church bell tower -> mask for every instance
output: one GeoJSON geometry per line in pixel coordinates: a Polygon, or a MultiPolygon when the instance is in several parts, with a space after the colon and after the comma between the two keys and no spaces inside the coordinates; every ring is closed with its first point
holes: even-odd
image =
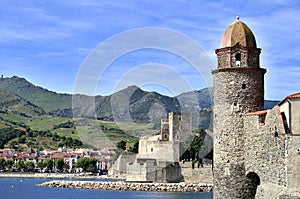
{"type": "Polygon", "coordinates": [[[264,76],[266,69],[260,68],[260,55],[261,49],[257,47],[254,35],[248,26],[237,18],[226,30],[222,38],[220,48],[215,50],[218,61],[218,67],[212,71],[214,84],[214,111],[213,122],[214,144],[214,199],[221,199],[228,198],[233,199],[244,198],[247,191],[245,183],[246,179],[244,160],[244,147],[245,137],[243,131],[243,116],[245,113],[263,110],[264,106],[264,76]]]}

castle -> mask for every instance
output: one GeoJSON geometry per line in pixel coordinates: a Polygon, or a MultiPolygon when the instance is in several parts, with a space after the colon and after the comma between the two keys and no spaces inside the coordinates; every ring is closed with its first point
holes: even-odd
{"type": "Polygon", "coordinates": [[[183,152],[182,149],[182,142],[188,138],[191,134],[192,128],[192,113],[180,113],[170,112],[167,119],[161,119],[161,130],[159,135],[141,138],[139,141],[139,147],[138,154],[134,155],[121,155],[115,163],[109,172],[110,175],[117,176],[126,180],[127,181],[150,182],[177,182],[182,181],[181,168],[179,164],[180,158],[183,152]]]}
{"type": "Polygon", "coordinates": [[[214,84],[213,134],[214,140],[214,160],[213,171],[214,199],[300,199],[300,193],[300,110],[300,92],[289,96],[284,99],[276,106],[270,110],[264,110],[264,76],[266,69],[260,67],[260,55],[261,49],[257,47],[256,41],[254,35],[248,26],[237,18],[226,30],[221,41],[221,47],[215,51],[217,56],[218,62],[217,68],[212,71],[214,84]]]}

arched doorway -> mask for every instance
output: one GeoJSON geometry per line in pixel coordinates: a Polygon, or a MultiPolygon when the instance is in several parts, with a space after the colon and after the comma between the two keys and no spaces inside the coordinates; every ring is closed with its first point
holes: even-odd
{"type": "Polygon", "coordinates": [[[247,196],[248,194],[247,199],[255,199],[256,191],[257,190],[257,186],[260,185],[260,179],[258,175],[254,172],[249,172],[246,176],[247,180],[246,178],[247,196]]]}

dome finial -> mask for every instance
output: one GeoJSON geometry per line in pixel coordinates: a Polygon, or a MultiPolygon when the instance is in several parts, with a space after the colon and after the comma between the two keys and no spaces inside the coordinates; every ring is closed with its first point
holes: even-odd
{"type": "Polygon", "coordinates": [[[238,14],[236,17],[236,20],[240,20],[240,16],[238,14]]]}

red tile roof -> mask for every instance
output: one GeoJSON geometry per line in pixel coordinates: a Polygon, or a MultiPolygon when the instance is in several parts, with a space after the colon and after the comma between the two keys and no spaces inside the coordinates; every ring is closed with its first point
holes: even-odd
{"type": "Polygon", "coordinates": [[[281,104],[288,99],[291,99],[300,98],[300,92],[296,93],[290,95],[286,97],[281,101],[277,104],[280,105],[281,105],[281,104]]]}
{"type": "Polygon", "coordinates": [[[245,116],[249,116],[258,115],[263,115],[267,114],[267,110],[261,110],[263,111],[258,111],[245,114],[245,116]]]}
{"type": "Polygon", "coordinates": [[[55,153],[50,156],[53,160],[54,159],[64,158],[64,153],[55,153]]]}
{"type": "Polygon", "coordinates": [[[292,98],[300,98],[300,92],[287,96],[287,98],[291,99],[292,98]]]}

